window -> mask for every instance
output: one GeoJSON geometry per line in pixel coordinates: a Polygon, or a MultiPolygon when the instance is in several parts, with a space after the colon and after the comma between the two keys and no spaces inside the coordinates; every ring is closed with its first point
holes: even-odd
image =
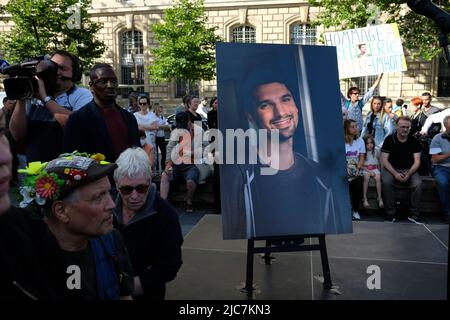
{"type": "Polygon", "coordinates": [[[450,72],[449,67],[445,58],[442,54],[439,58],[438,65],[438,90],[437,95],[441,97],[450,97],[450,72]]]}
{"type": "Polygon", "coordinates": [[[232,37],[231,42],[248,43],[256,43],[256,33],[255,28],[254,28],[250,26],[238,26],[232,29],[232,37]]]}
{"type": "Polygon", "coordinates": [[[177,79],[176,82],[176,98],[181,98],[187,94],[189,94],[199,96],[199,88],[198,84],[191,85],[189,88],[189,93],[186,87],[187,84],[185,80],[183,79],[177,79]]]}
{"type": "MultiPolygon", "coordinates": [[[[352,78],[352,82],[359,88],[360,92],[360,96],[362,97],[374,83],[378,77],[378,75],[374,75],[370,76],[366,76],[354,78],[352,78]]],[[[379,95],[379,86],[377,86],[374,91],[374,96],[379,95]]],[[[349,85],[352,86],[354,85],[349,85]]]]}
{"type": "Polygon", "coordinates": [[[306,24],[293,24],[290,28],[290,43],[293,44],[299,44],[312,45],[316,44],[317,40],[316,33],[316,28],[317,27],[306,24]]]}
{"type": "Polygon", "coordinates": [[[121,73],[121,83],[124,87],[122,94],[123,98],[127,98],[129,92],[132,88],[136,91],[140,92],[144,92],[144,52],[142,32],[132,30],[130,31],[122,32],[120,35],[120,41],[121,73]]]}

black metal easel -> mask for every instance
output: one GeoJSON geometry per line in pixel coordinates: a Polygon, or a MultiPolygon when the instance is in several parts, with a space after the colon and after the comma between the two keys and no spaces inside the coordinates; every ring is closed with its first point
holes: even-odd
{"type": "Polygon", "coordinates": [[[313,235],[284,236],[272,237],[256,237],[248,240],[247,251],[247,258],[246,281],[244,290],[248,296],[251,296],[253,292],[253,276],[254,254],[260,253],[264,253],[265,264],[270,264],[271,259],[273,259],[270,254],[274,252],[292,252],[305,251],[320,250],[324,281],[324,289],[332,289],[332,284],[325,239],[325,234],[315,234],[313,235]],[[318,238],[320,244],[304,244],[304,238],[318,238]],[[266,245],[262,247],[255,247],[255,241],[259,241],[262,240],[266,240],[266,245]]]}

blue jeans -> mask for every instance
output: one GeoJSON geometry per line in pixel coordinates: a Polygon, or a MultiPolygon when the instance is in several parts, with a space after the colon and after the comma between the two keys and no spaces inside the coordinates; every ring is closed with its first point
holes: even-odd
{"type": "Polygon", "coordinates": [[[435,165],[433,168],[433,175],[436,181],[437,187],[442,208],[443,212],[450,216],[450,192],[449,188],[450,182],[450,167],[447,167],[439,165],[435,165]]]}

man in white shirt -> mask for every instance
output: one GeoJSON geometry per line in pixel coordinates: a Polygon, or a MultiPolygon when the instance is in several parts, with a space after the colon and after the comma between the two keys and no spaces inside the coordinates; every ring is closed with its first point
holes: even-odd
{"type": "Polygon", "coordinates": [[[436,135],[431,142],[429,154],[432,156],[431,160],[434,165],[433,168],[433,175],[436,180],[437,187],[444,217],[444,220],[448,225],[450,212],[450,192],[449,188],[450,184],[450,115],[448,115],[443,119],[445,131],[436,135]]]}
{"type": "Polygon", "coordinates": [[[445,129],[444,123],[444,119],[445,117],[450,115],[450,108],[447,108],[439,112],[433,114],[428,117],[423,125],[420,133],[424,135],[428,133],[428,131],[432,125],[437,123],[441,123],[441,131],[443,132],[445,129]]]}
{"type": "Polygon", "coordinates": [[[77,57],[64,50],[58,50],[53,53],[51,59],[57,66],[56,92],[50,96],[46,89],[42,79],[37,78],[39,87],[36,93],[36,99],[28,100],[17,100],[16,107],[11,118],[10,127],[11,133],[15,140],[24,140],[26,144],[26,153],[28,162],[39,161],[48,161],[58,157],[62,152],[63,130],[68,118],[71,113],[80,109],[87,104],[92,101],[93,97],[91,93],[88,89],[78,87],[74,84],[81,80],[82,72],[79,60],[77,57]]]}

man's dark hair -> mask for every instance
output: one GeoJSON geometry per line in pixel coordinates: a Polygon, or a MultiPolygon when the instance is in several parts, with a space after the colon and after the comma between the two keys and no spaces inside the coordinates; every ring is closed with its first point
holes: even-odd
{"type": "Polygon", "coordinates": [[[429,92],[425,92],[421,94],[423,95],[421,96],[428,96],[428,97],[430,100],[431,102],[432,96],[429,92]]]}
{"type": "Polygon", "coordinates": [[[396,105],[400,107],[404,104],[404,100],[400,98],[396,100],[396,105]]]}
{"type": "Polygon", "coordinates": [[[76,56],[65,50],[57,50],[51,53],[51,58],[55,56],[55,55],[59,55],[67,57],[71,60],[72,64],[72,81],[75,82],[79,82],[81,79],[83,72],[82,63],[81,65],[80,59],[76,56]]]}
{"type": "Polygon", "coordinates": [[[113,71],[114,71],[113,67],[109,64],[105,63],[96,63],[92,68],[90,72],[90,79],[91,81],[97,79],[97,73],[96,75],[97,70],[102,69],[110,69],[113,71]]]}
{"type": "Polygon", "coordinates": [[[407,122],[412,122],[411,118],[407,116],[403,116],[399,117],[396,121],[396,124],[398,124],[400,120],[409,121],[407,122]]]}
{"type": "Polygon", "coordinates": [[[8,97],[4,97],[3,100],[3,105],[8,99],[9,101],[8,97]]]}
{"type": "Polygon", "coordinates": [[[257,89],[261,86],[266,84],[275,83],[279,83],[285,85],[287,89],[291,92],[293,98],[296,103],[299,103],[298,99],[294,95],[292,88],[294,87],[294,80],[290,78],[282,72],[278,70],[261,66],[257,66],[250,70],[248,74],[244,80],[242,87],[242,96],[246,97],[243,103],[246,110],[256,121],[256,113],[257,103],[255,94],[257,89]]]}

